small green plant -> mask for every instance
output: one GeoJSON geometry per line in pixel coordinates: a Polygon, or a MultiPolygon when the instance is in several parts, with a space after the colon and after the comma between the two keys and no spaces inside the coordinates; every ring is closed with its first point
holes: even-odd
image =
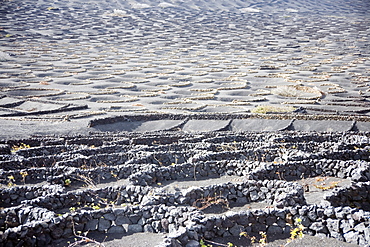
{"type": "Polygon", "coordinates": [[[70,212],[75,212],[76,211],[76,207],[71,207],[69,208],[70,212]]]}
{"type": "Polygon", "coordinates": [[[267,236],[266,232],[260,231],[259,233],[261,237],[259,241],[260,245],[261,246],[265,246],[267,243],[267,236]]]}
{"type": "Polygon", "coordinates": [[[8,178],[8,182],[7,186],[10,187],[17,185],[13,182],[15,182],[15,179],[13,175],[11,175],[6,178],[8,178]]]}
{"type": "Polygon", "coordinates": [[[91,207],[92,208],[95,210],[97,210],[101,209],[100,205],[98,204],[99,205],[92,204],[91,207]]]}
{"type": "Polygon", "coordinates": [[[113,178],[114,177],[117,181],[119,179],[117,174],[112,171],[110,172],[113,178]]]}
{"type": "Polygon", "coordinates": [[[64,184],[67,186],[71,185],[71,181],[68,177],[68,179],[65,179],[64,184]]]}
{"type": "Polygon", "coordinates": [[[28,172],[26,171],[20,171],[20,175],[22,176],[22,180],[23,184],[25,184],[25,180],[28,175],[28,172]]]}
{"type": "Polygon", "coordinates": [[[96,188],[96,184],[93,179],[92,179],[89,177],[82,175],[77,175],[76,180],[80,181],[84,183],[85,183],[85,185],[91,188],[96,188]]]}
{"type": "Polygon", "coordinates": [[[210,245],[206,244],[204,240],[202,238],[199,243],[200,243],[200,247],[210,247],[213,245],[210,245]]]}
{"type": "Polygon", "coordinates": [[[31,148],[31,146],[23,143],[22,143],[18,146],[16,145],[12,146],[12,147],[11,151],[14,152],[18,151],[19,150],[31,148]]]}
{"type": "Polygon", "coordinates": [[[329,190],[334,188],[337,187],[340,182],[341,181],[331,181],[328,185],[325,181],[327,180],[327,177],[318,177],[317,179],[316,177],[316,182],[319,182],[320,184],[315,183],[314,185],[313,183],[313,186],[319,189],[324,190],[329,190]]]}
{"type": "Polygon", "coordinates": [[[208,196],[204,198],[197,199],[193,204],[193,207],[195,207],[200,210],[203,210],[213,205],[220,205],[225,208],[229,208],[229,204],[226,198],[220,195],[221,196],[217,196],[215,195],[214,197],[208,196]]]}
{"type": "Polygon", "coordinates": [[[211,245],[214,244],[218,246],[229,247],[236,247],[233,243],[229,242],[226,244],[219,243],[208,240],[201,239],[199,243],[200,243],[200,247],[211,247],[214,245],[211,245]],[[210,244],[206,244],[205,241],[208,241],[206,242],[212,243],[210,244]]]}
{"type": "Polygon", "coordinates": [[[291,242],[296,239],[300,239],[304,237],[304,235],[303,231],[305,227],[302,224],[302,219],[300,218],[296,218],[294,224],[295,228],[291,229],[290,235],[291,235],[287,242],[284,246],[288,245],[291,242]]]}
{"type": "MultiPolygon", "coordinates": [[[[267,244],[267,236],[266,232],[260,231],[259,233],[261,237],[260,238],[258,242],[259,242],[258,246],[263,247],[261,246],[266,246],[267,244]]],[[[257,242],[257,237],[255,236],[249,236],[246,232],[242,232],[238,235],[241,237],[245,237],[250,239],[251,241],[251,243],[254,247],[254,244],[258,243],[257,242]]]]}
{"type": "Polygon", "coordinates": [[[272,113],[285,113],[292,112],[296,109],[294,107],[290,106],[282,106],[264,105],[260,105],[262,106],[258,106],[250,111],[253,113],[263,114],[272,113]]]}

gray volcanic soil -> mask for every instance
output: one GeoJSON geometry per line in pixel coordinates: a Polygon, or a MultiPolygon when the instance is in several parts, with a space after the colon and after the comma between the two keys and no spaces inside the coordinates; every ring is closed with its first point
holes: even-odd
{"type": "MultiPolygon", "coordinates": [[[[188,1],[174,0],[165,2],[150,0],[117,1],[109,0],[98,1],[0,0],[0,128],[1,150],[9,151],[13,145],[30,144],[36,154],[30,155],[25,151],[1,155],[2,194],[7,191],[6,185],[9,174],[18,174],[20,169],[40,168],[38,162],[48,164],[50,155],[57,156],[62,164],[72,158],[68,152],[83,156],[96,148],[101,155],[99,138],[105,141],[103,147],[119,137],[109,136],[114,132],[156,132],[166,136],[167,129],[178,135],[189,133],[195,147],[189,144],[194,152],[205,143],[208,135],[227,130],[230,138],[236,138],[241,131],[323,131],[333,132],[369,130],[370,98],[370,2],[361,0],[309,1],[297,0],[273,1],[188,1]],[[39,151],[54,143],[44,144],[38,140],[49,139],[45,135],[56,136],[54,142],[69,147],[69,151],[39,151]],[[256,114],[254,110],[267,105],[274,114],[256,114]],[[18,162],[19,167],[4,168],[7,162],[18,162]],[[27,164],[20,162],[34,157],[36,161],[27,164]],[[94,143],[84,142],[96,133],[94,143]],[[71,144],[66,141],[75,136],[71,144]]],[[[107,246],[153,246],[163,241],[163,233],[140,233],[125,235],[111,235],[105,240],[106,234],[91,232],[91,237],[103,242],[107,246]]],[[[221,176],[197,181],[164,181],[160,187],[170,192],[182,188],[220,183],[227,181],[235,182],[235,178],[221,176]]],[[[354,246],[334,239],[307,236],[292,243],[287,246],[354,246]]],[[[163,138],[154,138],[159,143],[152,143],[147,134],[125,137],[121,140],[145,140],[143,146],[133,146],[137,149],[159,147],[150,151],[157,155],[163,138]]],[[[299,183],[314,183],[317,176],[324,176],[327,182],[340,181],[339,188],[347,186],[352,177],[341,178],[317,174],[304,180],[294,179],[299,183]]],[[[323,191],[311,186],[304,196],[308,204],[319,204],[323,196],[323,191]]],[[[116,181],[113,177],[109,182],[95,184],[98,188],[130,184],[127,178],[116,181]]],[[[326,143],[315,140],[314,152],[332,153],[326,143]]],[[[41,179],[30,180],[25,184],[36,190],[46,183],[46,176],[41,179]]],[[[269,206],[260,202],[229,209],[237,211],[269,206]]],[[[244,245],[236,237],[212,240],[223,242],[231,241],[239,246],[244,245]]],[[[217,148],[228,151],[235,144],[216,143],[217,148]]],[[[81,184],[76,183],[65,191],[85,191],[81,184]]],[[[56,240],[51,246],[68,246],[67,240],[56,240]]],[[[284,245],[286,240],[278,240],[268,246],[284,245]]],[[[356,147],[364,151],[368,143],[356,147]]],[[[355,151],[355,146],[348,145],[349,152],[355,151]]],[[[287,154],[295,149],[285,146],[287,154]]],[[[15,205],[3,205],[6,210],[15,205]]],[[[82,164],[71,162],[82,169],[82,164]]],[[[360,160],[351,156],[350,161],[360,160]]],[[[18,177],[16,184],[23,184],[18,177]]],[[[113,144],[121,146],[121,141],[113,144]]]]}
{"type": "MultiPolygon", "coordinates": [[[[312,1],[210,1],[94,1],[37,1],[0,1],[0,110],[1,138],[28,136],[32,134],[71,133],[88,133],[88,120],[131,114],[189,114],[210,113],[249,114],[261,106],[278,107],[272,111],[283,112],[295,110],[304,115],[326,115],[335,118],[341,115],[355,121],[357,116],[368,119],[370,109],[369,100],[369,2],[360,0],[312,1]]],[[[368,124],[360,130],[369,129],[368,124]]]]}

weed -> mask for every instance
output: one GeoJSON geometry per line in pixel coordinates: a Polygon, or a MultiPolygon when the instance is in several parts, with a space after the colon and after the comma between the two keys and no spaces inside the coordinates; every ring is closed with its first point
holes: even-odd
{"type": "Polygon", "coordinates": [[[80,235],[82,234],[82,231],[75,231],[75,225],[73,219],[72,221],[72,227],[73,233],[76,238],[74,240],[76,241],[73,243],[69,243],[68,247],[72,247],[79,246],[90,243],[92,243],[99,247],[105,247],[105,245],[104,244],[97,241],[93,239],[86,237],[86,236],[88,232],[85,232],[84,236],[80,235]],[[77,242],[77,238],[80,238],[80,240],[78,240],[77,242]]]}
{"type": "Polygon", "coordinates": [[[12,146],[11,152],[15,152],[19,150],[31,148],[31,146],[23,143],[22,143],[18,146],[16,145],[12,146]]]}
{"type": "Polygon", "coordinates": [[[237,143],[235,140],[232,144],[221,144],[220,148],[219,146],[218,149],[220,151],[234,151],[238,150],[237,143]]]}
{"type": "Polygon", "coordinates": [[[229,208],[229,204],[226,198],[220,195],[221,196],[217,196],[211,197],[210,196],[203,198],[197,199],[193,204],[193,206],[200,210],[206,209],[207,208],[213,205],[221,205],[222,207],[229,208]]]}
{"type": "Polygon", "coordinates": [[[246,233],[248,232],[242,232],[238,235],[241,237],[249,238],[250,239],[252,244],[256,243],[256,237],[254,236],[250,236],[246,233]]]}
{"type": "Polygon", "coordinates": [[[22,180],[23,184],[25,184],[25,180],[28,175],[28,172],[26,171],[20,171],[20,175],[22,176],[22,180]]]}
{"type": "Polygon", "coordinates": [[[118,178],[119,179],[117,174],[112,171],[110,172],[113,178],[114,177],[118,182],[118,178]]]}
{"type": "Polygon", "coordinates": [[[96,183],[89,177],[82,175],[77,175],[77,177],[75,179],[79,181],[84,182],[88,187],[92,188],[96,188],[96,183]]]}
{"type": "Polygon", "coordinates": [[[259,233],[261,237],[259,241],[259,242],[261,246],[265,246],[267,243],[267,236],[266,232],[260,231],[259,233]]]}
{"type": "Polygon", "coordinates": [[[71,185],[71,180],[69,179],[65,179],[64,184],[67,186],[71,185]]]}
{"type": "Polygon", "coordinates": [[[15,182],[15,179],[13,175],[11,175],[6,178],[8,178],[8,182],[7,186],[10,187],[17,185],[13,182],[15,182]]]}
{"type": "Polygon", "coordinates": [[[325,184],[325,183],[321,185],[314,184],[313,186],[319,189],[323,190],[327,190],[335,188],[340,183],[339,181],[335,182],[333,181],[328,185],[325,184]]]}
{"type": "Polygon", "coordinates": [[[279,95],[285,97],[293,97],[299,99],[318,99],[322,97],[324,93],[322,91],[315,87],[310,87],[298,85],[282,85],[284,86],[279,86],[275,89],[271,91],[274,94],[279,95]]]}
{"type": "Polygon", "coordinates": [[[210,247],[214,246],[212,244],[214,244],[218,246],[231,247],[236,247],[233,243],[229,242],[226,244],[219,243],[208,240],[201,239],[199,243],[200,243],[200,247],[210,247]],[[210,244],[206,244],[206,242],[209,242],[210,244]]]}
{"type": "Polygon", "coordinates": [[[285,113],[292,112],[296,109],[294,107],[290,106],[282,106],[264,105],[260,105],[250,111],[253,113],[263,114],[272,113],[285,113]]]}
{"type": "Polygon", "coordinates": [[[95,209],[93,210],[97,210],[101,209],[100,205],[99,204],[95,205],[94,206],[94,202],[91,206],[91,208],[95,209]]]}
{"type": "Polygon", "coordinates": [[[294,226],[295,224],[295,228],[292,229],[290,233],[291,236],[290,237],[287,242],[284,246],[286,246],[292,241],[296,239],[300,239],[304,237],[304,235],[303,231],[305,227],[302,224],[302,219],[300,218],[296,218],[295,221],[294,226]]]}
{"type": "Polygon", "coordinates": [[[312,185],[317,189],[326,190],[332,189],[338,186],[338,184],[342,181],[331,181],[328,185],[325,181],[329,178],[325,177],[318,177],[315,179],[316,181],[317,182],[312,185]],[[319,184],[316,183],[319,182],[319,184]]]}
{"type": "Polygon", "coordinates": [[[156,158],[154,154],[153,158],[157,161],[160,166],[163,166],[163,163],[156,158]]]}
{"type": "Polygon", "coordinates": [[[210,245],[206,244],[204,240],[202,238],[200,241],[200,247],[210,247],[213,245],[210,245]]]}

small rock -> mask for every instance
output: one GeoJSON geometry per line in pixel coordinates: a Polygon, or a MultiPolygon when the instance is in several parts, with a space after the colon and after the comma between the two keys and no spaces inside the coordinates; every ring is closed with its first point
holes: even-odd
{"type": "Polygon", "coordinates": [[[115,221],[115,224],[118,225],[129,224],[131,223],[128,217],[124,216],[118,216],[115,221]]]}
{"type": "Polygon", "coordinates": [[[339,230],[339,222],[340,222],[339,220],[331,219],[330,218],[326,220],[327,224],[327,227],[330,233],[332,234],[333,232],[337,232],[338,234],[339,230]]]}
{"type": "Polygon", "coordinates": [[[113,213],[106,213],[108,214],[104,214],[103,217],[107,220],[114,221],[116,217],[115,216],[113,213]]]}
{"type": "Polygon", "coordinates": [[[359,235],[357,235],[359,234],[353,231],[348,231],[350,232],[345,233],[343,236],[346,242],[357,244],[359,235]]]}
{"type": "Polygon", "coordinates": [[[52,238],[57,239],[59,239],[63,234],[63,229],[58,227],[52,230],[54,231],[51,231],[51,234],[52,238]]]}
{"type": "Polygon", "coordinates": [[[162,228],[166,230],[167,231],[168,231],[169,223],[170,222],[166,219],[162,219],[161,222],[161,224],[162,228]]]}
{"type": "Polygon", "coordinates": [[[171,232],[168,234],[168,238],[180,238],[186,235],[187,229],[184,227],[178,227],[180,228],[176,231],[171,232]]]}
{"type": "Polygon", "coordinates": [[[279,226],[272,225],[268,227],[267,231],[267,235],[270,236],[275,236],[273,235],[279,236],[284,233],[282,232],[284,231],[283,228],[282,228],[279,226]]]}
{"type": "Polygon", "coordinates": [[[128,228],[128,232],[133,233],[143,232],[143,227],[141,225],[137,224],[132,224],[134,225],[129,225],[128,228]]]}
{"type": "Polygon", "coordinates": [[[106,232],[109,233],[115,234],[120,233],[125,233],[125,231],[123,227],[121,226],[113,226],[106,232]]]}
{"type": "Polygon", "coordinates": [[[307,217],[312,221],[316,221],[317,217],[316,212],[312,210],[313,211],[309,211],[307,214],[307,217]]]}
{"type": "Polygon", "coordinates": [[[92,219],[90,220],[86,223],[84,231],[92,231],[97,230],[98,226],[98,219],[92,219]]]}
{"type": "Polygon", "coordinates": [[[25,198],[29,200],[33,199],[35,196],[33,191],[29,191],[31,192],[26,192],[25,194],[25,198]]]}
{"type": "Polygon", "coordinates": [[[186,247],[200,247],[200,243],[198,241],[194,240],[190,240],[186,245],[186,247]]]}
{"type": "Polygon", "coordinates": [[[229,229],[230,234],[233,236],[239,236],[240,233],[243,232],[243,226],[237,225],[235,225],[229,229]]]}
{"type": "Polygon", "coordinates": [[[324,222],[314,222],[314,224],[313,222],[309,228],[310,229],[316,232],[317,233],[327,233],[328,231],[326,227],[323,223],[324,222]]]}
{"type": "Polygon", "coordinates": [[[110,228],[111,226],[111,221],[107,220],[103,218],[100,218],[99,221],[98,227],[98,231],[101,231],[102,232],[110,228]]]}
{"type": "Polygon", "coordinates": [[[358,232],[363,232],[368,228],[365,224],[364,222],[363,222],[359,224],[354,227],[354,230],[358,232]]]}
{"type": "Polygon", "coordinates": [[[253,190],[255,191],[251,191],[250,194],[251,201],[257,201],[259,199],[259,195],[257,191],[253,190]]]}
{"type": "Polygon", "coordinates": [[[143,230],[144,228],[144,232],[148,232],[153,233],[154,231],[153,227],[151,225],[148,224],[144,225],[144,226],[143,230]]]}

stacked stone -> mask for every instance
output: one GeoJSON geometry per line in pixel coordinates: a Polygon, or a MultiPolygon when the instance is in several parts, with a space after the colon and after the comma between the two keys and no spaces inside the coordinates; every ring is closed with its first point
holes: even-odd
{"type": "Polygon", "coordinates": [[[83,211],[79,213],[65,214],[57,217],[51,212],[44,209],[40,210],[34,207],[20,208],[4,211],[1,216],[6,220],[0,224],[8,227],[2,235],[1,243],[8,246],[14,246],[20,243],[24,245],[39,246],[45,246],[51,243],[52,240],[70,237],[80,231],[95,231],[107,233],[123,233],[152,232],[156,233],[165,232],[176,232],[180,226],[191,225],[193,220],[198,216],[201,218],[200,212],[194,208],[184,207],[169,207],[162,205],[157,205],[153,206],[128,206],[120,208],[110,208],[91,211],[83,211]],[[19,217],[30,219],[38,219],[33,221],[22,221],[19,217]],[[29,217],[33,214],[33,218],[29,217]]]}
{"type": "MultiPolygon", "coordinates": [[[[315,160],[291,161],[279,163],[279,162],[267,164],[266,163],[262,164],[254,170],[250,171],[248,175],[250,179],[279,179],[284,178],[289,180],[291,179],[295,179],[320,176],[332,176],[342,178],[348,178],[354,181],[368,181],[370,178],[370,163],[363,160],[344,160],[319,159],[315,160]]],[[[235,175],[240,175],[240,173],[235,175]]]]}
{"type": "Polygon", "coordinates": [[[173,246],[196,245],[201,238],[236,236],[242,231],[256,235],[261,231],[284,236],[289,233],[295,218],[299,217],[306,228],[305,234],[333,237],[343,241],[365,245],[369,243],[369,189],[370,169],[368,150],[369,139],[366,135],[354,134],[285,133],[249,133],[209,132],[201,134],[169,133],[94,134],[88,137],[54,137],[0,143],[7,150],[16,143],[33,143],[34,147],[9,153],[5,151],[0,156],[0,182],[6,186],[11,180],[14,184],[48,182],[47,186],[18,186],[1,189],[1,200],[6,208],[0,212],[1,245],[14,246],[20,243],[26,245],[45,245],[55,240],[73,235],[73,226],[76,231],[97,231],[106,233],[145,232],[165,232],[170,234],[163,245],[173,246]],[[303,189],[298,183],[286,182],[316,176],[330,176],[352,180],[351,185],[335,189],[326,195],[321,205],[306,205],[303,189]],[[235,213],[229,212],[222,216],[206,217],[202,209],[201,201],[208,197],[218,197],[227,203],[243,205],[254,202],[265,202],[272,208],[235,213]],[[157,188],[161,183],[172,180],[217,178],[226,175],[240,176],[239,181],[193,188],[172,193],[157,188]],[[109,182],[125,179],[124,185],[68,191],[68,183],[78,185],[83,177],[88,178],[96,183],[109,182]],[[34,167],[39,163],[46,167],[34,167]]]}
{"type": "Polygon", "coordinates": [[[155,193],[154,196],[146,196],[142,203],[144,205],[156,205],[158,204],[182,206],[188,205],[197,207],[197,202],[205,198],[225,198],[226,201],[241,204],[245,204],[253,202],[264,202],[279,208],[306,204],[302,187],[296,183],[288,182],[277,180],[271,180],[257,181],[251,180],[240,183],[228,183],[203,187],[191,188],[183,192],[179,191],[173,194],[169,194],[161,191],[155,193]]]}
{"type": "Polygon", "coordinates": [[[328,201],[331,205],[336,207],[344,205],[364,209],[362,210],[370,211],[370,182],[360,182],[358,183],[354,183],[350,185],[339,188],[335,188],[334,190],[328,193],[323,198],[328,201]]]}
{"type": "Polygon", "coordinates": [[[232,236],[239,237],[241,232],[245,232],[250,236],[259,236],[260,231],[265,231],[269,237],[275,235],[289,237],[291,228],[297,227],[292,222],[299,217],[302,221],[302,225],[306,227],[303,233],[311,235],[331,237],[347,242],[366,246],[370,240],[370,213],[358,209],[347,207],[325,207],[314,205],[310,206],[301,206],[278,209],[277,208],[252,210],[238,213],[231,212],[221,216],[206,217],[200,220],[196,220],[197,224],[187,228],[185,232],[181,229],[177,234],[172,234],[173,238],[167,241],[167,246],[198,246],[200,238],[210,239],[218,237],[225,237],[232,236]]]}
{"type": "Polygon", "coordinates": [[[23,201],[30,200],[36,198],[44,197],[48,195],[54,195],[63,191],[65,191],[63,187],[59,185],[45,185],[41,187],[24,186],[7,188],[5,189],[0,189],[0,205],[3,206],[9,205],[14,206],[19,204],[23,202],[23,201]]]}

